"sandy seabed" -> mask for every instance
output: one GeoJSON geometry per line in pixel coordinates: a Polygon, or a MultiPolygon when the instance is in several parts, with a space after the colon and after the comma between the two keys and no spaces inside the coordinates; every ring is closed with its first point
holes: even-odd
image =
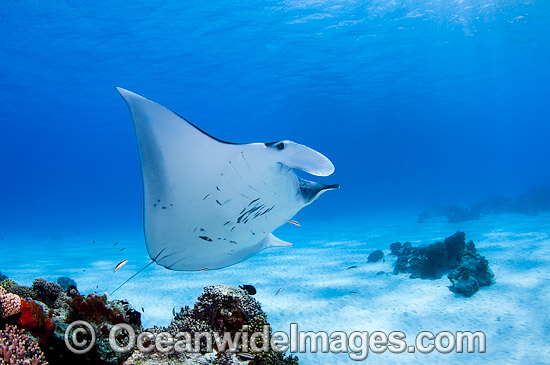
{"type": "MultiPolygon", "coordinates": [[[[338,218],[320,221],[301,221],[302,227],[286,225],[275,232],[278,237],[295,244],[293,248],[268,249],[242,263],[224,269],[199,272],[174,272],[154,264],[113,295],[117,299],[126,298],[138,311],[142,311],[143,326],[167,325],[172,317],[172,309],[193,304],[205,285],[222,284],[234,285],[253,284],[259,292],[254,296],[261,304],[273,329],[289,332],[291,323],[297,323],[301,331],[386,331],[403,331],[407,336],[407,344],[413,344],[417,333],[423,331],[483,331],[487,339],[487,353],[435,353],[369,354],[366,363],[387,364],[452,364],[470,361],[477,364],[550,364],[550,236],[550,214],[531,216],[508,214],[490,215],[476,221],[451,224],[444,219],[434,219],[418,224],[416,214],[403,214],[398,216],[338,218]],[[496,281],[493,286],[483,288],[470,299],[449,292],[450,281],[445,277],[437,280],[408,279],[408,275],[392,275],[395,256],[389,256],[389,243],[410,241],[414,245],[441,240],[459,230],[465,231],[467,240],[474,240],[479,253],[488,259],[496,281]],[[386,256],[385,262],[367,263],[367,255],[376,249],[382,249],[386,256]]],[[[20,284],[30,285],[35,277],[42,277],[54,281],[60,276],[69,276],[75,279],[81,292],[110,292],[131,275],[149,262],[141,232],[107,232],[49,237],[32,237],[27,234],[8,234],[2,240],[3,254],[0,258],[0,271],[20,284]],[[112,269],[124,258],[129,263],[114,274],[112,269]]],[[[353,363],[346,354],[306,353],[297,353],[302,364],[340,364],[353,363]]]]}

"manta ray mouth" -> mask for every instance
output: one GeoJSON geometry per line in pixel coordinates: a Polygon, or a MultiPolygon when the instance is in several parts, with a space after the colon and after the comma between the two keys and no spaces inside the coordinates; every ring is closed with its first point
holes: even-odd
{"type": "Polygon", "coordinates": [[[312,203],[314,201],[323,193],[329,190],[337,189],[341,188],[339,184],[333,184],[329,185],[321,183],[300,179],[300,191],[304,200],[305,200],[306,204],[312,203]]]}

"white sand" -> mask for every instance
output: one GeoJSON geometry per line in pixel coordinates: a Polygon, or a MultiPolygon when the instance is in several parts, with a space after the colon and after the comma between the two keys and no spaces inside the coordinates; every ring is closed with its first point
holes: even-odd
{"type": "MultiPolygon", "coordinates": [[[[550,333],[550,216],[494,215],[477,221],[450,224],[441,219],[418,224],[414,213],[396,217],[360,218],[318,221],[301,221],[302,227],[287,225],[276,232],[279,237],[295,244],[294,248],[266,250],[249,260],[226,269],[194,273],[170,271],[154,264],[116,293],[113,298],[127,298],[137,310],[145,309],[142,319],[144,326],[166,325],[171,321],[173,307],[191,306],[206,284],[252,284],[259,290],[256,296],[274,329],[288,331],[291,323],[298,323],[300,330],[323,331],[404,331],[409,345],[419,331],[484,331],[487,337],[487,350],[485,354],[392,353],[370,354],[366,362],[379,364],[412,363],[449,364],[468,361],[475,363],[530,364],[550,363],[550,348],[547,343],[550,333]],[[382,249],[387,256],[391,242],[431,243],[455,233],[458,229],[466,232],[466,238],[474,240],[480,254],[486,256],[495,275],[496,285],[482,289],[471,298],[463,298],[448,291],[449,280],[445,277],[439,280],[410,280],[407,275],[392,275],[394,256],[387,257],[386,262],[367,263],[367,255],[375,249],[382,249]],[[358,265],[355,269],[345,270],[351,265],[358,265]]],[[[128,233],[81,234],[58,239],[38,237],[6,236],[1,243],[4,247],[0,262],[0,270],[21,284],[30,285],[36,276],[55,281],[60,276],[69,276],[75,279],[81,292],[109,292],[149,261],[140,231],[128,233]],[[123,259],[129,260],[128,264],[114,274],[113,267],[123,259]]],[[[349,362],[347,354],[305,354],[298,354],[302,364],[344,364],[349,362]]]]}

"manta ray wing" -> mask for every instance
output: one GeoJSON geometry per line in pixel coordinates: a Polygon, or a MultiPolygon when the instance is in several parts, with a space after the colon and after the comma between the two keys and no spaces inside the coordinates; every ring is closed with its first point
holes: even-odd
{"type": "Polygon", "coordinates": [[[237,144],[222,141],[204,132],[172,111],[157,103],[122,88],[116,88],[128,105],[134,124],[140,158],[144,195],[144,229],[148,253],[155,262],[169,269],[184,270],[216,269],[240,262],[268,247],[290,245],[272,236],[271,232],[283,224],[322,192],[337,187],[314,183],[304,184],[289,166],[320,174],[330,174],[334,169],[330,161],[316,151],[289,141],[279,142],[288,145],[286,152],[281,146],[263,143],[237,144]]]}

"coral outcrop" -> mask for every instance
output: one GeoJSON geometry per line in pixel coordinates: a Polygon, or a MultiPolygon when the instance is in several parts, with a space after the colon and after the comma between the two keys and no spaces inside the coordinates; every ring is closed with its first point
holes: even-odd
{"type": "Polygon", "coordinates": [[[21,310],[21,300],[19,296],[8,292],[2,287],[0,287],[0,317],[5,318],[18,314],[21,310]]]}
{"type": "MultiPolygon", "coordinates": [[[[6,331],[0,331],[0,365],[9,364],[41,365],[49,362],[57,364],[149,364],[199,363],[204,364],[293,365],[298,363],[298,358],[285,355],[263,345],[271,341],[271,330],[259,303],[245,289],[223,285],[206,287],[192,309],[188,307],[182,308],[167,328],[155,327],[147,331],[154,333],[167,332],[174,335],[184,332],[194,335],[200,332],[210,333],[214,340],[212,352],[207,352],[208,344],[204,338],[198,342],[198,351],[164,353],[156,348],[150,353],[143,353],[138,350],[126,352],[116,352],[109,343],[109,334],[115,324],[129,324],[137,335],[142,332],[141,315],[126,301],[112,300],[106,295],[93,294],[80,295],[73,280],[65,280],[61,283],[68,287],[40,278],[34,281],[32,287],[22,286],[5,277],[0,288],[0,328],[7,324],[6,331]],[[90,352],[78,355],[69,351],[65,342],[65,333],[70,324],[78,320],[85,321],[91,325],[95,333],[96,341],[90,352]],[[254,347],[244,348],[242,342],[233,350],[215,342],[216,334],[222,339],[226,332],[233,336],[238,332],[251,338],[253,333],[263,332],[263,336],[252,339],[258,351],[253,352],[254,347]]],[[[115,341],[122,347],[130,341],[127,333],[119,331],[115,341]]],[[[91,334],[85,334],[80,340],[91,340],[91,334]]]]}
{"type": "MultiPolygon", "coordinates": [[[[85,295],[76,294],[71,297],[67,297],[61,308],[51,310],[52,318],[56,326],[51,342],[54,350],[46,353],[46,357],[63,357],[66,364],[78,363],[83,364],[121,364],[131,353],[116,353],[109,344],[109,333],[114,325],[124,323],[130,325],[137,334],[141,331],[141,315],[131,307],[128,302],[119,300],[112,300],[105,295],[100,295],[96,293],[85,295]],[[79,320],[85,321],[91,325],[96,336],[95,345],[87,354],[79,356],[69,353],[64,343],[64,336],[69,324],[79,320]]],[[[121,344],[128,340],[127,334],[121,334],[116,338],[121,344]]],[[[88,334],[86,340],[92,340],[88,334]]]]}
{"type": "Polygon", "coordinates": [[[77,288],[77,283],[72,279],[68,277],[59,277],[57,280],[57,284],[61,286],[64,291],[68,291],[71,287],[77,288]]]}
{"type": "MultiPolygon", "coordinates": [[[[188,307],[182,308],[167,328],[161,328],[155,327],[147,331],[154,333],[169,332],[173,337],[180,333],[188,333],[194,338],[195,334],[207,332],[213,337],[217,335],[221,337],[224,333],[229,333],[234,336],[236,332],[247,333],[262,332],[264,325],[268,325],[267,318],[259,303],[244,290],[240,288],[224,285],[206,286],[192,309],[188,307]]],[[[125,364],[130,365],[142,365],[188,363],[211,364],[290,365],[298,363],[298,358],[291,356],[286,357],[282,354],[272,350],[253,352],[249,349],[245,352],[241,345],[232,353],[226,348],[219,348],[214,344],[214,353],[206,353],[206,340],[202,339],[200,345],[200,353],[187,352],[163,354],[156,349],[146,355],[137,349],[125,364]]],[[[256,344],[260,348],[263,344],[263,339],[259,338],[256,344]]],[[[267,335],[270,339],[271,330],[267,335]]]]}
{"type": "Polygon", "coordinates": [[[492,285],[494,279],[494,275],[489,266],[488,260],[485,257],[478,254],[473,242],[469,241],[465,246],[461,258],[460,265],[454,270],[447,275],[452,284],[451,291],[465,296],[470,297],[478,291],[480,287],[492,285]]]}
{"type": "Polygon", "coordinates": [[[49,309],[32,300],[22,300],[21,305],[21,311],[20,316],[17,322],[23,328],[31,332],[34,336],[38,337],[41,344],[46,344],[51,338],[55,328],[55,324],[46,311],[49,309]]]}
{"type": "MultiPolygon", "coordinates": [[[[68,290],[69,296],[59,284],[39,278],[33,282],[32,287],[21,286],[9,279],[2,282],[5,286],[0,286],[0,300],[2,304],[1,312],[4,319],[0,324],[9,323],[27,331],[37,338],[44,354],[47,359],[55,359],[56,364],[120,364],[131,354],[125,353],[117,353],[110,347],[108,338],[111,328],[116,324],[125,323],[130,325],[138,333],[141,329],[141,315],[130,306],[127,301],[111,300],[106,296],[95,293],[83,296],[78,293],[73,285],[68,290]],[[77,320],[83,320],[91,324],[96,335],[96,343],[90,352],[84,355],[75,355],[69,351],[64,341],[65,332],[70,323],[77,320]]],[[[119,336],[116,340],[125,341],[124,336],[119,336]]]]}
{"type": "Polygon", "coordinates": [[[14,281],[12,279],[6,278],[0,282],[0,287],[4,288],[5,290],[10,291],[11,288],[15,285],[16,285],[14,281]]]}
{"type": "Polygon", "coordinates": [[[494,280],[494,276],[485,257],[478,254],[473,241],[465,242],[465,232],[458,232],[441,242],[415,247],[408,242],[404,244],[397,242],[390,245],[391,254],[398,256],[394,267],[394,274],[409,273],[411,278],[432,279],[438,279],[447,274],[452,284],[450,291],[469,297],[478,291],[480,287],[491,285],[494,280]]]}
{"type": "Polygon", "coordinates": [[[449,223],[455,223],[480,219],[482,217],[490,214],[509,213],[524,214],[530,216],[535,216],[541,213],[550,211],[550,185],[540,185],[538,186],[531,186],[526,193],[520,194],[513,197],[508,197],[503,195],[493,196],[478,202],[468,207],[461,207],[456,205],[452,205],[434,208],[421,212],[418,217],[418,222],[421,223],[432,217],[443,216],[447,217],[449,223]]]}
{"type": "Polygon", "coordinates": [[[49,282],[42,278],[39,278],[34,280],[32,287],[34,293],[33,298],[47,305],[48,307],[57,309],[61,307],[68,299],[62,287],[58,284],[53,282],[49,282]]]}
{"type": "Polygon", "coordinates": [[[41,350],[37,343],[23,331],[12,325],[6,325],[4,330],[0,330],[0,365],[8,364],[12,365],[48,365],[41,350]]]}
{"type": "Polygon", "coordinates": [[[53,282],[49,282],[41,277],[34,280],[32,287],[19,285],[9,278],[0,283],[0,287],[4,288],[11,293],[15,294],[24,299],[39,301],[51,308],[60,308],[68,299],[64,289],[59,285],[53,282]]]}
{"type": "Polygon", "coordinates": [[[379,250],[376,250],[369,254],[369,255],[367,258],[367,262],[377,262],[385,257],[383,251],[379,250]]]}

